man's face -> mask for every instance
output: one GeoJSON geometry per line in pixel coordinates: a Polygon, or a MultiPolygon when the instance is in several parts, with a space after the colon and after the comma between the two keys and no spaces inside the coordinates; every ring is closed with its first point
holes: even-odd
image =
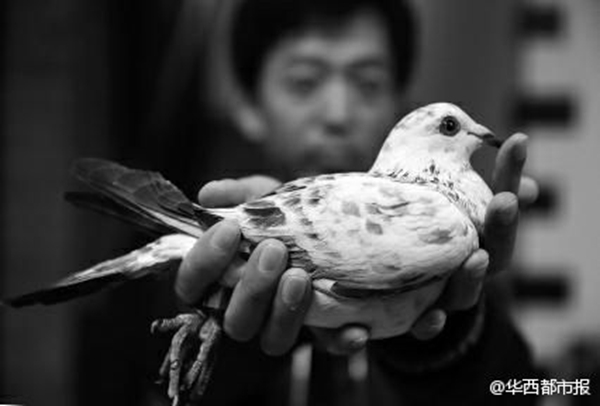
{"type": "Polygon", "coordinates": [[[262,140],[269,160],[288,176],[301,176],[321,173],[368,169],[374,160],[384,138],[397,118],[397,106],[398,96],[395,89],[390,45],[380,17],[376,14],[365,10],[354,15],[340,26],[330,30],[308,29],[284,38],[267,55],[258,81],[257,109],[265,129],[262,140]]]}

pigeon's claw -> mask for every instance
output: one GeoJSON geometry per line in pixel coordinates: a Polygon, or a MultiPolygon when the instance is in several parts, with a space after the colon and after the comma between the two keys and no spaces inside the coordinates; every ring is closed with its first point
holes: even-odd
{"type": "Polygon", "coordinates": [[[154,321],[151,327],[152,333],[161,332],[159,333],[175,332],[171,341],[171,345],[159,372],[161,379],[168,379],[168,395],[174,406],[184,403],[192,395],[191,391],[193,388],[193,397],[198,398],[202,396],[208,384],[214,366],[215,352],[215,347],[219,340],[221,333],[221,327],[216,319],[201,312],[181,314],[171,319],[162,319],[154,321]]]}
{"type": "Polygon", "coordinates": [[[218,322],[214,317],[210,316],[204,323],[200,330],[200,338],[201,342],[197,357],[192,365],[189,369],[184,380],[184,387],[189,390],[195,386],[193,392],[194,398],[202,396],[205,391],[210,380],[215,363],[216,347],[219,343],[222,332],[222,328],[218,322]]]}

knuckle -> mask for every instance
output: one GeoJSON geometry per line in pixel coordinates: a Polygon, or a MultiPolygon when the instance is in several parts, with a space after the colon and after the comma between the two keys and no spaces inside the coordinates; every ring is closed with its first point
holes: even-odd
{"type": "Polygon", "coordinates": [[[240,292],[240,296],[249,306],[263,303],[272,299],[277,288],[277,278],[270,278],[269,276],[257,275],[252,275],[246,269],[239,284],[240,292]]]}
{"type": "Polygon", "coordinates": [[[268,285],[264,284],[256,283],[250,284],[252,285],[245,284],[242,291],[241,300],[247,304],[247,306],[254,306],[261,305],[269,301],[272,295],[272,289],[268,285]]]}

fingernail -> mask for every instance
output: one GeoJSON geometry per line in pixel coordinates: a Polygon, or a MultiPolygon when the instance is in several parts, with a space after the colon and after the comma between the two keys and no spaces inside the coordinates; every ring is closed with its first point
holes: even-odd
{"type": "Polygon", "coordinates": [[[528,140],[526,136],[522,135],[521,138],[523,139],[514,152],[513,159],[514,159],[516,163],[521,164],[527,159],[527,148],[528,140]]]}
{"type": "Polygon", "coordinates": [[[286,256],[286,251],[272,243],[270,243],[262,248],[259,259],[258,265],[259,269],[265,272],[272,272],[281,270],[285,264],[284,263],[286,256]]]}
{"type": "Polygon", "coordinates": [[[501,225],[507,226],[513,224],[517,220],[519,212],[518,200],[516,196],[511,194],[510,200],[507,199],[507,205],[504,211],[503,215],[499,216],[499,221],[501,225]]]}
{"type": "Polygon", "coordinates": [[[237,240],[239,235],[238,227],[234,224],[228,221],[226,221],[216,226],[218,227],[215,231],[211,239],[211,244],[214,248],[222,250],[226,250],[230,248],[237,240]]]}
{"type": "Polygon", "coordinates": [[[494,196],[492,211],[493,216],[490,216],[490,222],[494,225],[505,226],[513,224],[517,219],[519,211],[519,205],[517,197],[513,192],[501,192],[494,196]]]}
{"type": "Polygon", "coordinates": [[[442,310],[435,310],[437,311],[433,311],[432,317],[429,321],[429,325],[431,328],[438,329],[443,327],[445,323],[446,319],[446,313],[442,310]]]}
{"type": "Polygon", "coordinates": [[[227,185],[227,183],[231,183],[236,181],[235,180],[230,178],[224,178],[222,179],[214,180],[207,183],[205,186],[214,187],[222,187],[223,185],[227,185]]]}
{"type": "Polygon", "coordinates": [[[352,339],[349,344],[351,350],[352,350],[356,351],[361,349],[364,348],[368,340],[368,337],[364,335],[360,335],[352,339]]]}
{"type": "Polygon", "coordinates": [[[307,282],[308,282],[305,278],[297,276],[289,276],[284,280],[282,290],[282,301],[292,310],[296,310],[302,302],[304,298],[307,288],[307,282]]]}
{"type": "Polygon", "coordinates": [[[206,183],[201,190],[204,189],[208,188],[212,188],[218,185],[223,181],[221,180],[213,180],[206,183]]]}
{"type": "Polygon", "coordinates": [[[220,181],[211,181],[202,186],[202,187],[198,192],[197,198],[201,205],[206,205],[206,204],[210,205],[212,196],[214,193],[215,188],[216,188],[220,181]]]}

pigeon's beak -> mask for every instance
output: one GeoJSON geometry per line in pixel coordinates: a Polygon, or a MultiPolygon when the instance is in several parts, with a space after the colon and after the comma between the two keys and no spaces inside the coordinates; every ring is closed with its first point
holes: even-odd
{"type": "Polygon", "coordinates": [[[481,125],[477,125],[473,130],[468,132],[468,133],[477,137],[481,139],[485,143],[498,149],[502,144],[502,140],[496,137],[492,131],[481,125]]]}

